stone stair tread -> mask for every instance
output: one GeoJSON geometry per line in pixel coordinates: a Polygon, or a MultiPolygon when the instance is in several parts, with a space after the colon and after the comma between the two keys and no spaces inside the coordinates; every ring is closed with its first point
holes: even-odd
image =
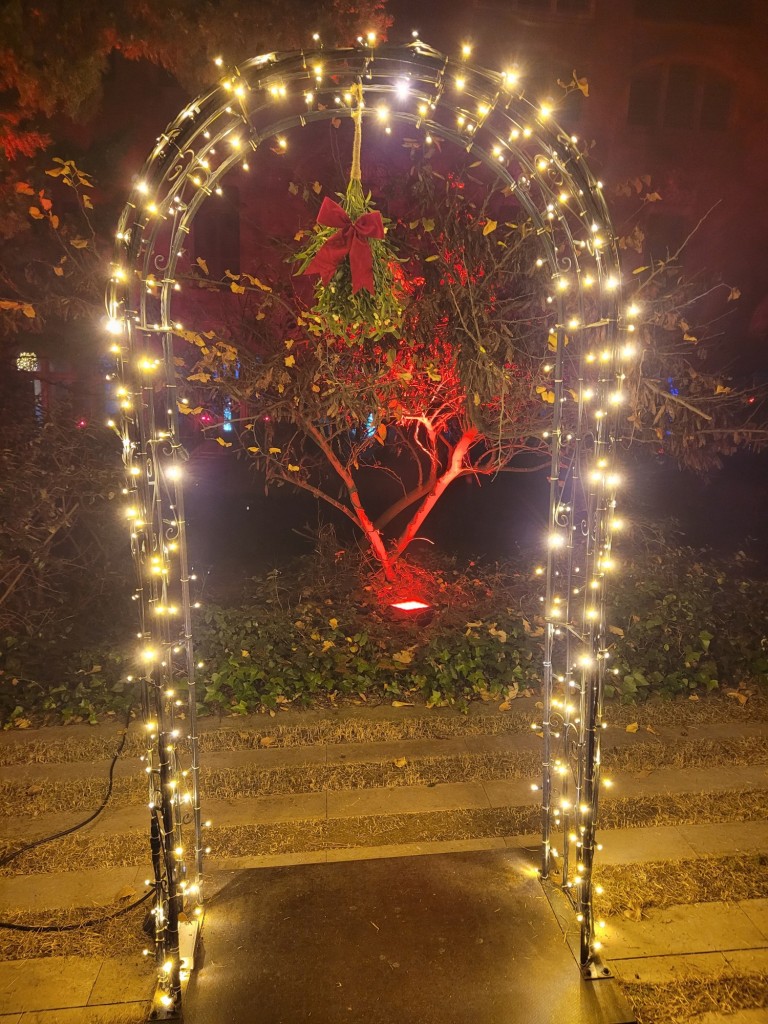
{"type": "MultiPolygon", "coordinates": [[[[710,855],[706,839],[715,830],[722,834],[723,842],[718,854],[722,856],[761,853],[768,847],[768,822],[734,823],[712,825],[664,826],[651,830],[633,829],[604,830],[601,837],[605,844],[599,862],[607,866],[654,861],[689,859],[710,855]],[[687,839],[680,835],[684,828],[687,839]]],[[[107,868],[36,875],[2,877],[0,881],[0,913],[13,909],[25,909],[33,912],[72,906],[108,905],[122,885],[132,885],[140,893],[149,868],[149,851],[147,843],[147,866],[107,868]]],[[[215,874],[235,870],[327,862],[329,858],[346,860],[409,856],[432,853],[506,848],[529,850],[535,857],[541,837],[535,833],[505,837],[479,837],[401,844],[300,851],[231,858],[210,857],[206,861],[206,871],[215,874]]],[[[748,960],[738,960],[739,970],[768,971],[768,952],[763,960],[755,959],[756,953],[748,960]]],[[[738,953],[728,952],[725,957],[738,959],[738,953]]]]}
{"type": "Polygon", "coordinates": [[[732,903],[718,902],[683,905],[661,908],[651,908],[643,920],[635,921],[619,917],[611,919],[605,938],[606,956],[613,962],[629,958],[634,959],[645,956],[724,952],[729,950],[768,949],[768,900],[760,899],[732,903]]]}
{"type": "MultiPolygon", "coordinates": [[[[115,994],[119,991],[124,1001],[144,1005],[151,999],[155,984],[153,965],[141,956],[123,957],[119,959],[86,957],[55,957],[0,962],[0,1004],[7,1013],[29,1013],[37,1011],[55,1011],[59,1014],[68,1009],[80,1012],[85,1007],[99,1007],[114,1004],[115,994]]],[[[71,1019],[85,1022],[86,1016],[71,1019]]],[[[63,1015],[54,1019],[62,1021],[66,1019],[63,1015]]]]}
{"type": "MultiPolygon", "coordinates": [[[[204,799],[203,814],[217,824],[254,824],[302,818],[361,816],[376,814],[417,813],[433,810],[475,809],[481,807],[534,806],[541,798],[527,780],[510,779],[446,783],[432,785],[372,787],[250,797],[204,799]]],[[[604,795],[605,802],[622,797],[664,796],[684,793],[733,791],[764,788],[768,782],[768,769],[760,765],[754,768],[680,769],[661,769],[641,778],[618,773],[612,777],[616,785],[604,795]]],[[[31,840],[71,827],[83,818],[83,810],[42,814],[19,821],[9,818],[0,823],[0,839],[7,842],[20,839],[31,840]]],[[[87,828],[90,834],[130,831],[145,828],[146,808],[141,804],[107,809],[87,828]]]]}

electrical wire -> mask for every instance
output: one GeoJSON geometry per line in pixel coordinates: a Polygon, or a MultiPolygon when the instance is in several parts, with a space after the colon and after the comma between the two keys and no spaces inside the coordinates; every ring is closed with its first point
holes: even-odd
{"type": "MultiPolygon", "coordinates": [[[[112,794],[115,765],[125,746],[132,708],[132,703],[127,710],[124,732],[110,764],[107,791],[98,808],[84,820],[77,824],[52,835],[44,837],[4,855],[0,860],[0,869],[22,854],[40,846],[78,831],[94,820],[105,808],[112,794]]],[[[25,924],[0,920],[0,928],[29,932],[56,932],[71,931],[100,924],[118,917],[138,907],[152,895],[154,890],[150,889],[134,902],[110,914],[80,922],[64,925],[25,924]]]]}
{"type": "Polygon", "coordinates": [[[28,924],[0,921],[0,928],[28,932],[60,932],[71,931],[100,924],[114,919],[127,913],[141,905],[153,894],[154,890],[150,889],[129,905],[125,906],[110,914],[80,922],[68,924],[56,925],[28,924]]]}
{"type": "Polygon", "coordinates": [[[107,791],[100,805],[91,815],[81,822],[57,833],[42,838],[18,848],[0,857],[0,868],[4,867],[23,853],[27,852],[40,846],[78,831],[94,820],[105,808],[112,794],[114,769],[117,761],[125,746],[132,707],[132,704],[127,711],[125,727],[121,740],[110,764],[109,770],[107,791]]]}

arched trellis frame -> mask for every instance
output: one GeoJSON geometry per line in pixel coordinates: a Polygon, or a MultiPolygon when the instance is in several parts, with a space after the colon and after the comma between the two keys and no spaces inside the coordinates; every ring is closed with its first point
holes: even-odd
{"type": "Polygon", "coordinates": [[[592,911],[592,877],[599,786],[603,680],[608,669],[605,636],[605,579],[609,571],[618,479],[614,463],[625,360],[631,358],[632,311],[622,311],[618,255],[601,183],[592,175],[577,141],[557,125],[553,111],[528,100],[516,73],[490,71],[444,55],[417,40],[408,45],[266,54],[227,71],[219,83],[187,106],[159,138],[121,215],[108,298],[108,322],[120,371],[121,434],[127,475],[128,515],[137,580],[151,821],[151,845],[155,876],[155,923],[159,984],[154,1016],[172,1016],[180,1002],[179,916],[202,915],[203,824],[199,799],[196,677],[183,486],[184,449],[179,434],[173,306],[193,218],[230,169],[241,165],[258,174],[259,150],[265,145],[280,149],[308,124],[352,115],[343,98],[345,83],[362,82],[365,98],[364,117],[389,132],[398,123],[463,150],[490,169],[524,211],[536,235],[539,272],[549,278],[552,327],[542,338],[542,381],[553,399],[550,430],[549,529],[545,576],[542,751],[542,878],[556,877],[572,903],[580,931],[580,964],[586,977],[602,976],[592,911]],[[194,851],[187,853],[183,836],[191,824],[194,851]],[[552,837],[562,829],[562,851],[555,850],[552,837]],[[183,738],[175,720],[184,707],[183,738]]]}

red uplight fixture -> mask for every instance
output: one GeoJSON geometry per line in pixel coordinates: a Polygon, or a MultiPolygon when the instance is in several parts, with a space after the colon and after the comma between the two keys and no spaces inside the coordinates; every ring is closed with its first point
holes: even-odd
{"type": "Polygon", "coordinates": [[[431,606],[421,601],[413,600],[409,600],[390,604],[392,608],[402,611],[423,611],[431,606]]]}

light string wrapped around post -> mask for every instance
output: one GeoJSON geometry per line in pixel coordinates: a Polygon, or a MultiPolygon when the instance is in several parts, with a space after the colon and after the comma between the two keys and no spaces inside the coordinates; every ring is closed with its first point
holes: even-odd
{"type": "MultiPolygon", "coordinates": [[[[310,50],[262,55],[224,72],[217,83],[190,103],[160,136],[137,180],[120,221],[108,298],[108,324],[120,365],[121,434],[128,477],[126,496],[136,568],[141,641],[146,654],[142,682],[147,723],[147,770],[150,780],[160,1001],[178,1007],[180,965],[170,918],[183,907],[201,911],[202,837],[196,709],[196,678],[183,485],[184,459],[178,412],[185,399],[176,378],[174,341],[185,333],[174,312],[184,279],[193,275],[189,236],[201,205],[216,202],[226,175],[257,173],[288,150],[290,135],[334,119],[352,119],[355,129],[351,186],[359,187],[359,143],[363,129],[388,134],[403,125],[427,152],[437,142],[481,164],[502,185],[506,200],[525,221],[539,254],[530,272],[549,284],[540,378],[532,384],[553,418],[543,437],[551,444],[548,554],[546,571],[542,816],[542,877],[558,873],[581,929],[580,963],[588,977],[600,956],[592,918],[592,871],[598,802],[602,697],[607,661],[604,584],[609,568],[616,481],[617,412],[627,348],[618,341],[633,329],[627,315],[620,315],[620,268],[601,183],[592,175],[577,140],[555,123],[551,105],[528,100],[515,69],[493,71],[441,54],[418,39],[409,45],[377,47],[369,39],[357,50],[310,50]],[[189,820],[194,830],[194,853],[187,851],[182,834],[189,820]],[[565,824],[564,849],[556,853],[552,838],[565,824]]],[[[372,237],[374,293],[358,287],[356,298],[376,298],[377,272],[387,268],[383,239],[372,237]]],[[[372,320],[338,327],[352,344],[388,326],[372,320]]],[[[350,300],[353,294],[348,261],[343,266],[350,300]]],[[[327,238],[318,237],[308,263],[327,238]]],[[[379,292],[396,303],[394,292],[379,292]]]]}

